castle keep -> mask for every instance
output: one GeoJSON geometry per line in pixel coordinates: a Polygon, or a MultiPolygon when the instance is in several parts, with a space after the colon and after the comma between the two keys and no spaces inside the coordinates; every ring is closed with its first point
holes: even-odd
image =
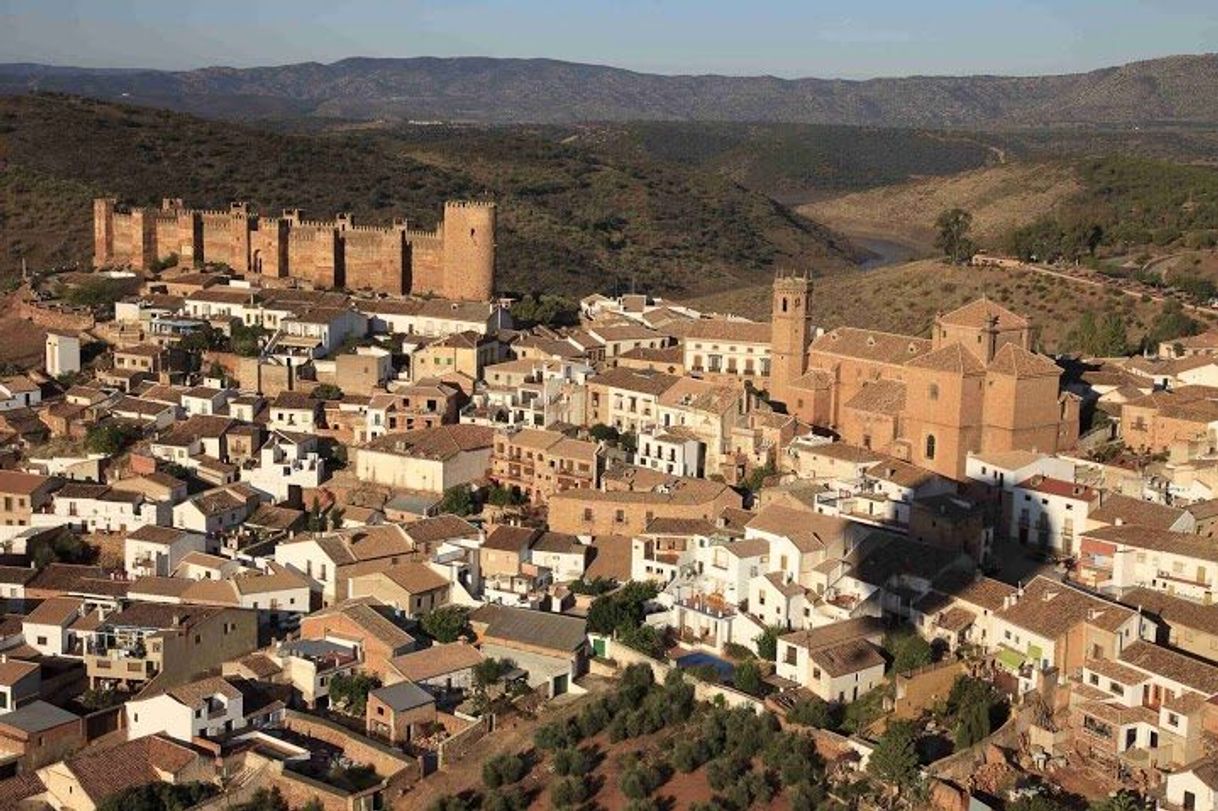
{"type": "Polygon", "coordinates": [[[233,203],[228,210],[189,210],[180,199],[164,199],[160,208],[119,209],[111,197],[94,200],[94,266],[124,265],[142,269],[175,254],[184,262],[225,263],[237,272],[298,280],[319,288],[365,289],[388,294],[431,294],[451,299],[486,300],[493,295],[496,211],[493,203],[457,201],[445,203],[443,220],[434,231],[411,230],[403,219],[389,226],[357,226],[350,214],[341,214],[331,221],[303,219],[299,210],[286,210],[281,217],[259,217],[243,202],[233,203]]]}

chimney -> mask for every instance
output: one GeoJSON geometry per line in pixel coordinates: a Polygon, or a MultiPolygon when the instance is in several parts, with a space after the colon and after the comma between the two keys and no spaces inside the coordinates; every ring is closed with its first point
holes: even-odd
{"type": "Polygon", "coordinates": [[[1115,526],[1119,527],[1124,525],[1124,521],[1122,517],[1117,517],[1115,520],[1115,526]]]}

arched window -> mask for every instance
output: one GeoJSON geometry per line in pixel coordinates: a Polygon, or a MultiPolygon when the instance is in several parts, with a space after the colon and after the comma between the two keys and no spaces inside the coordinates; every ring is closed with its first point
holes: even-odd
{"type": "Polygon", "coordinates": [[[788,301],[786,297],[783,297],[781,301],[781,311],[785,314],[788,310],[788,301]]]}
{"type": "Polygon", "coordinates": [[[932,461],[935,457],[936,445],[936,437],[932,434],[928,434],[926,438],[925,449],[925,458],[932,461]]]}
{"type": "Polygon", "coordinates": [[[937,384],[933,382],[929,384],[928,391],[928,398],[933,401],[938,400],[939,396],[939,388],[937,384]]]}

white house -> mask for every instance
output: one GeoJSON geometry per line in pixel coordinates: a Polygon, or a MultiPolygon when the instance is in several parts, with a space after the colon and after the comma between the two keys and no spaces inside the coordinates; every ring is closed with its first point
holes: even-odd
{"type": "Polygon", "coordinates": [[[0,411],[6,411],[21,408],[28,408],[38,405],[42,400],[40,387],[24,376],[13,376],[0,379],[0,411]]]}
{"type": "Polygon", "coordinates": [[[226,389],[214,388],[203,386],[194,386],[182,392],[180,402],[183,409],[188,416],[200,415],[209,416],[224,413],[228,400],[234,393],[226,389]]]}
{"type": "Polygon", "coordinates": [[[257,508],[261,500],[258,492],[243,482],[211,489],[195,495],[172,507],[172,526],[213,537],[241,525],[257,508]]]}
{"type": "Polygon", "coordinates": [[[115,489],[107,485],[78,482],[70,482],[55,493],[52,508],[53,519],[49,516],[34,515],[38,519],[46,519],[42,523],[49,524],[53,522],[77,527],[89,532],[129,532],[145,526],[169,526],[171,516],[171,504],[147,500],[142,493],[115,489]]]}
{"type": "Polygon", "coordinates": [[[10,658],[5,654],[0,653],[0,715],[4,715],[40,697],[41,668],[38,663],[10,658]]]}
{"type": "Polygon", "coordinates": [[[184,556],[191,552],[206,552],[207,542],[204,535],[172,527],[156,526],[144,526],[128,534],[124,542],[124,560],[126,573],[131,577],[154,576],[169,576],[178,566],[184,556]]]}
{"type": "Polygon", "coordinates": [[[667,474],[699,478],[705,474],[706,454],[706,445],[695,432],[681,426],[665,428],[655,427],[639,432],[634,464],[667,474]]]}
{"type": "Polygon", "coordinates": [[[129,700],[124,706],[128,740],[159,734],[190,744],[195,737],[217,737],[246,726],[242,693],[225,678],[214,676],[170,688],[149,698],[129,700]]]}
{"type": "Polygon", "coordinates": [[[885,660],[877,647],[884,634],[882,623],[873,618],[859,618],[783,635],[778,639],[776,665],[777,675],[800,684],[825,701],[843,703],[851,702],[883,683],[885,660]]]}
{"type": "Polygon", "coordinates": [[[274,430],[281,430],[311,434],[317,431],[321,418],[321,401],[298,392],[283,391],[271,403],[268,427],[274,430]]]}
{"type": "Polygon", "coordinates": [[[1016,485],[1011,494],[1010,537],[1018,540],[1020,544],[1033,546],[1062,555],[1071,556],[1078,552],[1078,537],[1088,526],[1088,512],[1100,505],[1100,492],[1087,486],[1038,474],[1016,485]]]}
{"type": "Polygon", "coordinates": [[[513,322],[509,311],[499,302],[467,302],[436,298],[432,299],[362,299],[354,302],[354,306],[368,317],[372,332],[439,337],[469,331],[485,335],[512,328],[513,322]]]}
{"type": "Polygon", "coordinates": [[[70,627],[83,617],[85,604],[83,599],[70,597],[53,597],[43,601],[22,619],[22,632],[25,643],[45,656],[74,657],[79,658],[82,654],[81,640],[70,627]]]}
{"type": "Polygon", "coordinates": [[[314,307],[294,316],[283,319],[280,326],[287,342],[302,346],[308,344],[314,347],[314,357],[324,357],[333,353],[349,336],[362,337],[367,334],[368,320],[366,316],[350,309],[334,307],[314,307]]]}
{"type": "Polygon", "coordinates": [[[1166,802],[1170,805],[1160,805],[1165,809],[1179,809],[1183,811],[1218,811],[1218,756],[1212,755],[1187,765],[1176,771],[1167,775],[1165,789],[1166,802]]]}
{"type": "Polygon", "coordinates": [[[589,547],[580,542],[577,536],[564,533],[544,532],[535,540],[528,553],[532,564],[551,570],[554,582],[567,582],[580,579],[584,576],[589,547]]]}
{"type": "Polygon", "coordinates": [[[259,463],[256,467],[243,469],[241,475],[243,481],[276,502],[282,501],[288,497],[292,487],[315,488],[327,479],[327,473],[324,462],[315,450],[316,442],[314,437],[306,437],[305,441],[276,431],[259,451],[259,463]]]}
{"type": "Polygon", "coordinates": [[[78,334],[52,330],[47,332],[45,343],[45,367],[49,375],[57,378],[63,375],[79,372],[81,368],[80,353],[80,340],[78,334]]]}

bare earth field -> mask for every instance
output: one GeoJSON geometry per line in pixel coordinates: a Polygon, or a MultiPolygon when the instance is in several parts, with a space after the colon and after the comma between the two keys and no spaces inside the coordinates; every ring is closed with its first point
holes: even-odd
{"type": "MultiPolygon", "coordinates": [[[[1042,275],[1029,270],[1012,270],[953,266],[936,260],[922,260],[861,273],[825,277],[816,281],[810,307],[814,325],[826,329],[844,325],[917,335],[927,335],[934,316],[984,295],[1031,319],[1045,350],[1052,351],[1084,311],[1115,307],[1125,314],[1130,339],[1139,340],[1159,307],[1100,286],[1042,275]]],[[[686,303],[708,312],[730,312],[760,320],[769,320],[772,290],[768,285],[697,298],[686,303]]]]}
{"type": "Polygon", "coordinates": [[[1072,169],[1064,165],[1017,163],[980,169],[949,176],[928,178],[844,195],[806,204],[796,209],[804,216],[846,233],[893,239],[926,247],[932,245],[935,237],[934,221],[941,211],[959,206],[974,214],[973,237],[983,245],[991,245],[1010,229],[1030,222],[1081,189],[1072,169]]]}

